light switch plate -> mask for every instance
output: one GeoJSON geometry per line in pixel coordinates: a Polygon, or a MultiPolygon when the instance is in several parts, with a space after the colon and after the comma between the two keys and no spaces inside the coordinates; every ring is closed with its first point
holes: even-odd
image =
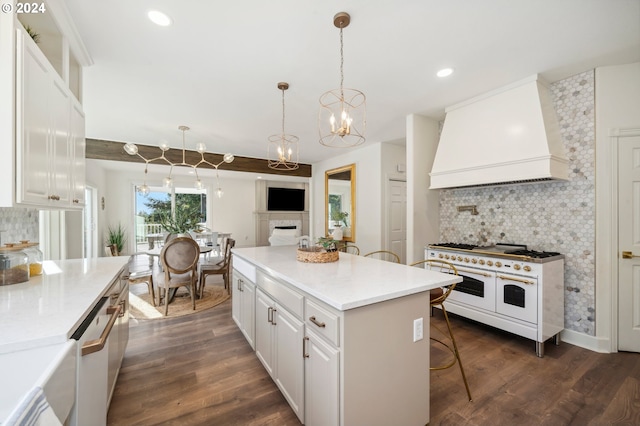
{"type": "Polygon", "coordinates": [[[423,318],[421,317],[422,318],[415,319],[413,323],[413,342],[415,342],[419,341],[423,339],[423,318]]]}

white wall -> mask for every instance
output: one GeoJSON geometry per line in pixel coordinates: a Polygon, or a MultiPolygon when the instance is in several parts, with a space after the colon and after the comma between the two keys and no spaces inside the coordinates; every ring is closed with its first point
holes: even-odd
{"type": "Polygon", "coordinates": [[[312,165],[313,174],[310,186],[312,193],[310,223],[312,241],[325,234],[325,197],[324,188],[325,171],[351,164],[356,164],[356,196],[355,205],[356,225],[355,244],[360,248],[361,254],[381,249],[382,219],[382,195],[381,183],[382,179],[381,166],[382,147],[380,143],[366,145],[361,148],[353,149],[330,159],[319,162],[312,165]]]}
{"type": "Polygon", "coordinates": [[[407,209],[407,264],[424,259],[424,248],[426,244],[439,242],[439,190],[429,190],[430,178],[429,173],[432,167],[439,138],[438,133],[439,126],[437,121],[420,115],[412,114],[407,117],[407,209]]]}
{"type": "Polygon", "coordinates": [[[597,261],[596,276],[596,339],[603,349],[617,350],[617,331],[612,325],[612,306],[618,301],[612,300],[613,286],[618,284],[612,281],[611,270],[618,270],[613,266],[618,262],[614,254],[617,250],[613,243],[611,231],[615,219],[610,217],[610,189],[613,185],[610,167],[612,154],[610,133],[611,129],[621,129],[640,128],[640,62],[632,64],[597,68],[595,78],[596,121],[595,125],[596,139],[596,151],[595,155],[596,167],[596,257],[597,261]]]}
{"type": "MultiPolygon", "coordinates": [[[[107,230],[109,226],[115,226],[120,222],[130,234],[127,244],[126,253],[132,253],[136,247],[133,239],[134,221],[134,206],[135,200],[134,185],[142,185],[143,165],[139,171],[115,171],[104,168],[100,162],[87,159],[87,183],[98,190],[99,231],[98,238],[103,240],[99,244],[102,248],[107,238],[107,230]],[[106,198],[104,210],[100,207],[102,197],[106,198]]],[[[232,237],[236,239],[236,247],[255,246],[255,226],[254,221],[255,199],[254,180],[245,178],[237,179],[230,177],[223,177],[220,182],[224,192],[223,198],[219,198],[213,193],[217,186],[214,179],[202,179],[209,193],[208,200],[210,214],[208,218],[208,225],[211,229],[222,232],[230,232],[232,237]]],[[[175,186],[193,187],[193,178],[190,176],[174,176],[175,186]]],[[[155,173],[150,171],[147,177],[147,182],[161,182],[166,173],[155,173]]],[[[115,162],[108,167],[118,167],[115,162]]]]}

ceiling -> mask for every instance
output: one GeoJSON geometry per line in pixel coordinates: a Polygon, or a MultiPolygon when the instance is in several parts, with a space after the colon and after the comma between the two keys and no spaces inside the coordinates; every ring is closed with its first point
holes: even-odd
{"type": "Polygon", "coordinates": [[[344,10],[351,15],[351,23],[344,31],[344,86],[361,90],[367,97],[367,143],[404,141],[406,115],[416,113],[442,119],[445,107],[538,73],[551,82],[600,66],[640,61],[640,0],[439,0],[332,0],[312,1],[290,0],[199,1],[191,0],[117,0],[107,1],[65,0],[67,6],[94,63],[84,71],[84,102],[87,138],[155,145],[162,139],[179,148],[183,140],[178,125],[190,126],[186,136],[187,149],[194,149],[197,142],[206,142],[209,151],[266,159],[267,136],[281,132],[282,98],[277,82],[287,81],[285,131],[299,137],[300,162],[311,164],[343,152],[319,145],[317,118],[321,93],[340,86],[339,30],[333,25],[333,15],[344,10]],[[147,19],[147,10],[162,10],[174,21],[170,27],[159,27],[147,19]],[[443,67],[454,67],[454,73],[446,78],[436,78],[436,72],[443,67]]]}

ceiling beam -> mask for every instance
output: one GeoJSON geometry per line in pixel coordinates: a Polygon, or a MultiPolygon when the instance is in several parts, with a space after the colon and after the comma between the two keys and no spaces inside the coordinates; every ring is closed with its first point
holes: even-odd
{"type": "MultiPolygon", "coordinates": [[[[311,177],[311,164],[300,164],[298,169],[289,171],[275,170],[268,167],[268,160],[248,157],[234,156],[234,161],[230,163],[222,163],[217,169],[243,172],[247,172],[288,176],[311,177]]],[[[146,163],[139,156],[127,154],[124,150],[125,143],[87,138],[85,158],[92,159],[141,163],[146,163]]],[[[158,147],[143,145],[138,145],[139,153],[146,158],[155,158],[161,156],[161,151],[158,147]]],[[[172,149],[165,152],[165,157],[174,164],[183,162],[182,149],[172,149]]],[[[195,164],[200,161],[201,155],[196,151],[185,150],[185,162],[195,164]]],[[[213,164],[217,164],[223,161],[223,154],[205,153],[205,159],[213,164]]],[[[215,169],[204,162],[199,168],[215,169]]],[[[163,161],[157,161],[149,164],[165,164],[163,161]]]]}

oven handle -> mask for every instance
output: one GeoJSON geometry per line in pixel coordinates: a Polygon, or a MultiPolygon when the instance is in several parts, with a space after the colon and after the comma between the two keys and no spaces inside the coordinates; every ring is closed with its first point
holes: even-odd
{"type": "Polygon", "coordinates": [[[114,325],[119,316],[122,309],[122,305],[118,305],[114,307],[109,307],[107,312],[111,314],[109,321],[105,327],[99,339],[95,339],[87,342],[82,346],[81,351],[82,356],[88,355],[99,351],[103,349],[106,344],[107,340],[114,325]]]}
{"type": "Polygon", "coordinates": [[[465,269],[457,267],[457,271],[462,272],[466,272],[484,276],[487,277],[491,277],[491,274],[485,272],[474,270],[465,269]]]}
{"type": "Polygon", "coordinates": [[[502,276],[503,275],[498,275],[497,277],[504,280],[507,280],[519,282],[529,285],[535,285],[535,282],[534,282],[527,280],[518,278],[502,276]]]}

